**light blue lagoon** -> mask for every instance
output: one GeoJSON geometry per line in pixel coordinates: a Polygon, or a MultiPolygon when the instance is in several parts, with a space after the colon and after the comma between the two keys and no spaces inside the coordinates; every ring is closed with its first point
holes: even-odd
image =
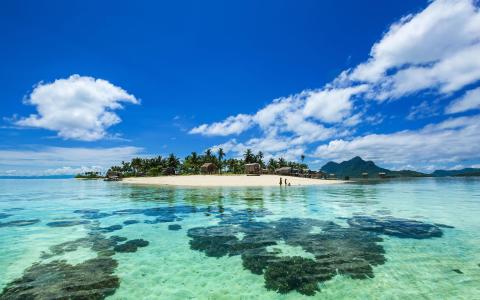
{"type": "Polygon", "coordinates": [[[180,188],[135,186],[112,182],[73,180],[0,180],[0,291],[0,299],[56,299],[194,299],[480,299],[480,180],[475,178],[426,178],[419,179],[306,187],[242,188],[180,188]]]}

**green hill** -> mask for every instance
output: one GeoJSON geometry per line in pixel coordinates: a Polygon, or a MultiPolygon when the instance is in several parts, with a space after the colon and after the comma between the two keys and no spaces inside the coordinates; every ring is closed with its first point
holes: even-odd
{"type": "Polygon", "coordinates": [[[320,170],[329,174],[335,174],[337,177],[342,178],[348,176],[352,178],[361,178],[363,173],[367,173],[369,178],[378,178],[380,173],[385,173],[387,177],[420,177],[429,176],[426,174],[410,170],[392,171],[378,166],[372,161],[366,161],[361,158],[357,156],[350,160],[339,163],[334,162],[330,162],[324,165],[320,170]]]}

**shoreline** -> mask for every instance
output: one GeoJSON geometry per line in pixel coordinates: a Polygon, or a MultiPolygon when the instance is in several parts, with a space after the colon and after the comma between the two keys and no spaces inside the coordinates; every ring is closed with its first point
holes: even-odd
{"type": "Polygon", "coordinates": [[[322,185],[339,184],[347,182],[343,180],[330,180],[306,178],[290,176],[272,175],[249,176],[245,175],[178,175],[176,176],[142,177],[134,177],[124,178],[121,183],[144,185],[175,186],[196,187],[268,187],[279,186],[280,178],[285,179],[293,186],[303,186],[322,185]]]}

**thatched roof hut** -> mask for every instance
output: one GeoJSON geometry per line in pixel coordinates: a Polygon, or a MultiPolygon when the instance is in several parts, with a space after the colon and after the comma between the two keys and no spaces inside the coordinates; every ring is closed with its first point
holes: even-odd
{"type": "Polygon", "coordinates": [[[258,163],[247,163],[249,164],[245,164],[245,173],[249,175],[260,175],[262,171],[261,165],[258,163]]]}
{"type": "Polygon", "coordinates": [[[368,174],[369,173],[365,172],[363,173],[362,174],[363,179],[364,178],[368,178],[368,174]]]}
{"type": "Polygon", "coordinates": [[[216,172],[217,169],[215,164],[211,163],[204,163],[200,168],[201,173],[204,174],[211,174],[215,172],[216,172]]]}
{"type": "Polygon", "coordinates": [[[275,170],[275,174],[282,175],[291,175],[292,173],[292,168],[290,167],[281,167],[283,168],[278,168],[275,170]]]}
{"type": "Polygon", "coordinates": [[[386,174],[387,175],[385,172],[382,172],[378,173],[378,176],[381,178],[386,178],[386,174]]]}

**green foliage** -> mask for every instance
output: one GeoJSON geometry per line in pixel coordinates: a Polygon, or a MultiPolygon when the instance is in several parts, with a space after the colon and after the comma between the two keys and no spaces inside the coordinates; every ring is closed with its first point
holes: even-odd
{"type": "Polygon", "coordinates": [[[98,172],[84,172],[86,173],[78,174],[74,177],[76,178],[87,179],[96,179],[103,178],[103,176],[98,172]]]}
{"type": "Polygon", "coordinates": [[[276,168],[280,167],[289,166],[298,169],[304,169],[309,167],[305,163],[289,162],[282,158],[276,160],[272,157],[267,164],[263,161],[264,155],[261,151],[255,154],[249,149],[246,150],[242,159],[236,158],[225,158],[226,154],[221,147],[215,153],[208,148],[202,156],[194,152],[188,155],[182,160],[173,154],[171,154],[166,158],[159,156],[152,158],[134,158],[129,162],[122,161],[121,165],[117,166],[113,166],[108,170],[107,174],[120,174],[124,177],[139,176],[155,176],[179,174],[185,175],[190,174],[200,174],[201,166],[205,163],[212,163],[218,166],[220,173],[226,172],[232,174],[243,174],[245,171],[245,163],[259,163],[262,168],[266,168],[273,173],[276,168]]]}

